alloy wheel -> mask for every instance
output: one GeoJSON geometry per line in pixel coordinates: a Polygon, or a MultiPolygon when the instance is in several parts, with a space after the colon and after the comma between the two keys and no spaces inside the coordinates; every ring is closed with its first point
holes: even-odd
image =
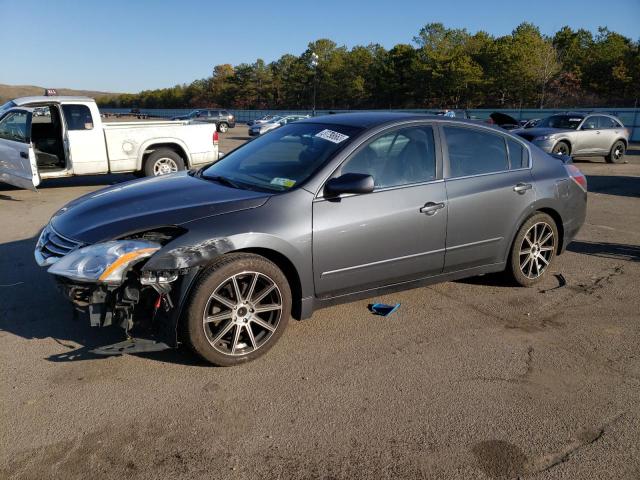
{"type": "Polygon", "coordinates": [[[527,278],[532,279],[540,277],[549,265],[555,248],[555,238],[553,230],[551,226],[545,222],[540,222],[533,225],[525,234],[521,245],[519,254],[520,262],[520,270],[527,278]]]}
{"type": "Polygon", "coordinates": [[[206,304],[203,317],[203,326],[205,335],[212,348],[225,355],[238,356],[250,354],[265,345],[276,330],[282,317],[282,295],[276,283],[266,274],[250,271],[236,274],[226,279],[214,290],[206,304]]]}
{"type": "Polygon", "coordinates": [[[623,147],[619,144],[617,144],[614,149],[613,154],[613,156],[614,160],[618,160],[621,159],[624,153],[624,151],[623,147]]]}
{"type": "Polygon", "coordinates": [[[173,173],[178,171],[178,167],[176,163],[172,158],[164,157],[157,160],[153,165],[154,175],[157,176],[173,173]]]}

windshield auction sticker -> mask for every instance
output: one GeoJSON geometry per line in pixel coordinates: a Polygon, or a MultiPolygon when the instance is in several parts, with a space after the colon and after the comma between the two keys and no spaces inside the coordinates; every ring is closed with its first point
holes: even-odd
{"type": "Polygon", "coordinates": [[[297,181],[285,178],[276,177],[271,180],[271,184],[289,188],[294,186],[296,182],[297,181]]]}
{"type": "Polygon", "coordinates": [[[332,142],[338,144],[349,138],[348,136],[328,129],[326,129],[317,133],[315,136],[332,142]]]}

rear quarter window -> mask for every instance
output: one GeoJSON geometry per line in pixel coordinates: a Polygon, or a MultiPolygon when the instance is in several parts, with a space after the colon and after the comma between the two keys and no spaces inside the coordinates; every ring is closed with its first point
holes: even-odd
{"type": "Polygon", "coordinates": [[[507,142],[508,149],[511,169],[527,168],[529,164],[528,157],[528,151],[521,143],[517,141],[512,139],[508,139],[507,142]]]}

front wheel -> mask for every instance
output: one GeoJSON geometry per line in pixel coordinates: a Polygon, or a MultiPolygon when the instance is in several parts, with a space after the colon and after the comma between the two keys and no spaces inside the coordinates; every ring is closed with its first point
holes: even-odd
{"type": "Polygon", "coordinates": [[[565,142],[563,141],[559,141],[553,148],[551,153],[569,156],[570,154],[570,149],[569,145],[565,142]]]}
{"type": "Polygon", "coordinates": [[[228,131],[228,127],[229,128],[227,123],[226,123],[223,122],[218,125],[218,131],[222,133],[226,133],[228,131]]]}
{"type": "Polygon", "coordinates": [[[625,149],[626,151],[625,145],[623,141],[616,141],[612,147],[609,154],[604,159],[609,163],[622,163],[625,153],[625,149]]]}
{"type": "Polygon", "coordinates": [[[513,243],[509,261],[508,271],[517,284],[527,287],[534,285],[546,274],[555,256],[559,239],[556,223],[549,215],[540,212],[530,217],[520,228],[513,243]]]}
{"type": "Polygon", "coordinates": [[[186,312],[186,333],[188,342],[197,354],[214,365],[223,366],[232,366],[255,359],[268,351],[282,335],[288,323],[292,304],[290,288],[285,276],[277,266],[263,257],[251,254],[226,254],[214,263],[198,281],[192,292],[186,312]]]}

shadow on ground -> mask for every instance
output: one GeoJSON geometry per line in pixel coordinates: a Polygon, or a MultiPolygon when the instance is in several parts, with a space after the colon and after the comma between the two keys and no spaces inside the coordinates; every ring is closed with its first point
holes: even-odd
{"type": "Polygon", "coordinates": [[[624,260],[634,262],[640,262],[640,246],[634,245],[581,241],[574,241],[568,245],[567,250],[572,252],[604,258],[619,260],[624,260]]]}
{"type": "MultiPolygon", "coordinates": [[[[40,190],[59,188],[93,186],[107,186],[137,179],[136,175],[130,174],[109,174],[107,175],[93,175],[68,177],[43,180],[41,184],[37,188],[40,190]]],[[[8,191],[21,190],[20,188],[0,182],[0,191],[8,191]]],[[[0,195],[1,199],[8,196],[0,195]]],[[[12,198],[8,197],[3,199],[11,200],[12,198]]]]}
{"type": "Polygon", "coordinates": [[[586,175],[587,180],[588,190],[591,192],[620,196],[624,196],[640,198],[640,177],[622,176],[612,176],[586,175]]]}

